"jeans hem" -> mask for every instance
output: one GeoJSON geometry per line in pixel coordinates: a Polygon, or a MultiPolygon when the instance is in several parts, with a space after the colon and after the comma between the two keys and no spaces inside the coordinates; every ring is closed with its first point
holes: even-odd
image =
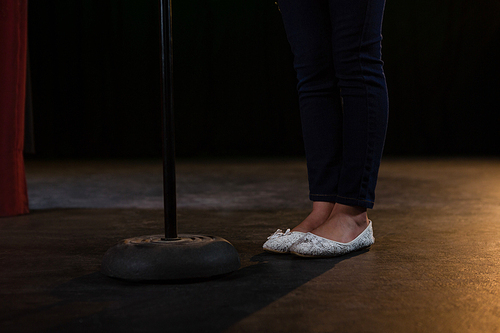
{"type": "Polygon", "coordinates": [[[374,201],[360,199],[350,198],[340,196],[336,195],[328,195],[314,194],[310,194],[309,197],[311,201],[315,201],[332,202],[346,205],[350,206],[354,206],[363,207],[368,209],[372,209],[374,205],[374,201]]]}

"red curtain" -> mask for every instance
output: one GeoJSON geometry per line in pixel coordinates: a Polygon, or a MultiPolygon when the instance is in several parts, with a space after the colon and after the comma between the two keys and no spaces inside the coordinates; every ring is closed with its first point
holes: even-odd
{"type": "Polygon", "coordinates": [[[26,68],[27,34],[27,0],[0,0],[0,216],[10,216],[28,213],[28,199],[23,155],[24,135],[26,68]]]}

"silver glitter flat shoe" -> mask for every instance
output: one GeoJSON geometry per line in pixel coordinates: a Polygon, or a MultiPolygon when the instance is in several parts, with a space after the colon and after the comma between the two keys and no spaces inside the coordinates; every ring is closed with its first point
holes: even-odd
{"type": "Polygon", "coordinates": [[[353,240],[351,242],[345,243],[338,242],[318,236],[309,232],[297,242],[292,245],[290,249],[290,252],[299,256],[306,257],[331,257],[340,256],[369,246],[373,244],[375,240],[373,233],[372,223],[370,220],[368,227],[358,236],[353,240]]]}
{"type": "Polygon", "coordinates": [[[306,235],[306,233],[300,232],[292,232],[288,228],[285,233],[279,228],[275,233],[268,237],[268,239],[263,245],[263,249],[266,251],[276,253],[289,253],[289,250],[292,245],[306,235]]]}

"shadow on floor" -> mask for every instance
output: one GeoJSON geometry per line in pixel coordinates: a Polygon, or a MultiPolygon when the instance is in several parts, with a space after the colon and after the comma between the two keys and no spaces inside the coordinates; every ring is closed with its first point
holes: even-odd
{"type": "Polygon", "coordinates": [[[289,255],[258,254],[250,260],[256,264],[245,267],[234,273],[215,279],[200,281],[178,281],[174,283],[133,283],[109,278],[97,272],[74,279],[55,288],[52,294],[60,299],[67,311],[72,311],[83,303],[94,304],[96,309],[101,309],[94,313],[79,317],[51,330],[58,332],[86,332],[97,327],[105,331],[142,331],[146,328],[154,331],[163,329],[176,332],[190,332],[199,331],[201,327],[203,332],[220,332],[285,295],[300,286],[331,269],[339,262],[369,251],[364,249],[349,256],[331,259],[305,259],[289,255]]]}

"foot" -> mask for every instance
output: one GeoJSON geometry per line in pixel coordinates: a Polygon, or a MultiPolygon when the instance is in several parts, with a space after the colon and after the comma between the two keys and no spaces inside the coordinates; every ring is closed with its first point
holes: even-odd
{"type": "Polygon", "coordinates": [[[312,233],[307,233],[292,245],[289,249],[290,253],[303,257],[312,257],[316,258],[321,257],[323,258],[339,256],[371,246],[375,240],[373,236],[373,229],[370,221],[368,226],[360,235],[350,242],[344,243],[331,240],[316,235],[312,233]]]}
{"type": "Polygon", "coordinates": [[[290,247],[299,240],[307,234],[300,232],[291,232],[289,228],[284,232],[279,228],[273,235],[269,236],[267,240],[263,245],[263,249],[268,252],[279,253],[289,253],[290,247]]]}
{"type": "Polygon", "coordinates": [[[319,227],[327,221],[330,217],[334,208],[335,203],[327,202],[315,201],[313,203],[313,207],[312,211],[299,225],[295,227],[292,231],[304,232],[305,233],[312,231],[319,227]]]}
{"type": "Polygon", "coordinates": [[[336,203],[333,208],[329,218],[323,223],[310,232],[321,237],[338,242],[345,243],[351,242],[367,228],[369,224],[366,208],[349,206],[336,203]]]}

